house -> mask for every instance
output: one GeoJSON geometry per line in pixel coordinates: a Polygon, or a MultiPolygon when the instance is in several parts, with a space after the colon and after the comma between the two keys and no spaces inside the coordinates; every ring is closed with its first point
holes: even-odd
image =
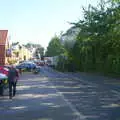
{"type": "Polygon", "coordinates": [[[71,48],[73,47],[76,41],[76,37],[80,30],[78,27],[74,26],[72,27],[66,31],[67,32],[63,34],[60,39],[62,44],[65,45],[63,44],[67,43],[68,47],[71,48]]]}
{"type": "Polygon", "coordinates": [[[0,30],[0,65],[4,65],[8,63],[8,59],[10,56],[10,52],[11,54],[9,47],[8,34],[8,30],[0,30]]]}
{"type": "Polygon", "coordinates": [[[12,61],[17,61],[19,64],[19,61],[27,60],[31,59],[32,55],[30,50],[28,49],[23,45],[22,45],[18,42],[14,44],[13,44],[11,48],[12,48],[12,61]]]}
{"type": "Polygon", "coordinates": [[[19,60],[24,61],[22,60],[27,60],[31,59],[32,56],[30,50],[29,50],[24,46],[22,45],[19,50],[19,60]]]}

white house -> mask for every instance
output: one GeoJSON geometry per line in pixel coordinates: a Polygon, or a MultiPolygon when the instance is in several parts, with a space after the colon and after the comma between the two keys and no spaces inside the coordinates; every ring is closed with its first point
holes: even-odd
{"type": "Polygon", "coordinates": [[[68,29],[66,33],[61,36],[61,41],[63,45],[66,41],[67,43],[69,46],[69,47],[73,47],[76,41],[76,37],[80,30],[78,27],[70,27],[72,28],[68,29]]]}

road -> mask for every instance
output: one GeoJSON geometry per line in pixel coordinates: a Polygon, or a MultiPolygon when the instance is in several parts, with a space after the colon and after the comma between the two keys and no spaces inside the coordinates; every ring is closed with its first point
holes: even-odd
{"type": "Polygon", "coordinates": [[[61,73],[51,69],[47,67],[43,67],[41,70],[40,74],[36,75],[29,73],[24,73],[20,78],[17,88],[17,94],[12,100],[8,99],[8,92],[7,90],[4,97],[0,97],[0,120],[120,120],[120,84],[119,80],[116,80],[108,78],[101,76],[97,76],[89,74],[81,73],[61,73]]]}

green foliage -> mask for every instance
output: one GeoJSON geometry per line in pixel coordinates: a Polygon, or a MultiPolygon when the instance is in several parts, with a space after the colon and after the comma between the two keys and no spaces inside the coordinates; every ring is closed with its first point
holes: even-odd
{"type": "Polygon", "coordinates": [[[120,0],[113,0],[113,2],[120,2],[120,0]]]}
{"type": "Polygon", "coordinates": [[[89,6],[87,10],[85,9],[83,9],[84,13],[84,19],[76,23],[73,23],[75,27],[79,27],[80,29],[79,34],[75,37],[77,37],[77,40],[73,48],[69,49],[66,49],[68,58],[68,63],[71,63],[73,67],[77,70],[82,71],[87,71],[85,72],[91,71],[108,73],[112,73],[119,74],[120,72],[120,6],[119,2],[115,4],[109,4],[101,0],[101,2],[97,8],[90,5],[89,6]]]}
{"type": "Polygon", "coordinates": [[[55,36],[54,36],[49,43],[48,48],[47,46],[46,56],[52,57],[50,56],[55,56],[59,55],[64,52],[64,49],[60,42],[60,41],[59,37],[55,36]]]}
{"type": "Polygon", "coordinates": [[[33,47],[34,48],[42,48],[42,46],[40,44],[28,43],[24,45],[26,46],[25,47],[29,48],[33,47]]]}
{"type": "Polygon", "coordinates": [[[76,43],[80,46],[77,49],[76,47],[72,50],[74,51],[75,59],[79,59],[80,62],[78,63],[81,67],[82,71],[90,71],[107,72],[112,72],[116,73],[120,72],[120,71],[119,67],[117,67],[120,63],[119,64],[119,59],[120,53],[119,55],[120,47],[120,31],[118,28],[120,16],[120,10],[119,6],[111,6],[107,8],[106,6],[102,7],[99,7],[102,9],[92,7],[90,5],[88,10],[84,10],[84,21],[80,21],[76,24],[79,25],[81,27],[81,31],[79,32],[78,39],[79,42],[76,43]],[[76,56],[75,54],[76,50],[78,52],[79,50],[79,54],[76,53],[76,56]]]}

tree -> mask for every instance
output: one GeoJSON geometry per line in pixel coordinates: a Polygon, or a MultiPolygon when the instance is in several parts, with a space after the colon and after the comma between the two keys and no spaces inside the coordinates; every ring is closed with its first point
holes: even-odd
{"type": "Polygon", "coordinates": [[[63,47],[60,42],[60,38],[58,36],[54,36],[51,40],[48,45],[47,50],[45,55],[51,57],[51,56],[55,56],[59,55],[64,52],[64,51],[63,47]]]}
{"type": "MultiPolygon", "coordinates": [[[[80,30],[78,35],[77,36],[77,41],[76,41],[74,46],[70,49],[66,49],[68,52],[69,53],[68,58],[73,61],[73,63],[79,70],[84,71],[90,71],[109,72],[119,73],[120,71],[120,52],[119,54],[120,48],[120,31],[119,26],[120,28],[120,21],[119,23],[120,17],[120,7],[119,3],[116,2],[116,4],[112,4],[106,5],[109,4],[102,0],[98,7],[94,7],[90,5],[89,4],[88,9],[84,9],[83,7],[84,15],[84,19],[76,23],[72,23],[75,27],[79,27],[80,30]]],[[[66,46],[68,45],[67,43],[66,46]]]]}
{"type": "Polygon", "coordinates": [[[113,0],[113,2],[120,2],[120,0],[113,0]]]}
{"type": "MultiPolygon", "coordinates": [[[[73,24],[73,28],[79,28],[79,32],[74,37],[73,31],[72,33],[71,29],[67,30],[67,34],[63,34],[63,39],[67,38],[63,43],[62,49],[64,49],[64,53],[67,57],[67,61],[63,59],[65,57],[60,57],[59,65],[59,69],[64,68],[61,66],[67,67],[64,69],[71,69],[74,67],[73,66],[78,70],[86,72],[92,71],[106,73],[120,73],[120,28],[120,4],[119,0],[113,1],[115,0],[111,0],[108,2],[101,0],[97,7],[95,7],[91,5],[88,6],[88,10],[83,8],[84,18],[75,23],[70,23],[73,24]],[[76,38],[75,40],[70,38],[76,38]],[[68,37],[65,36],[67,35],[68,37]]],[[[57,44],[55,44],[54,40],[49,43],[47,54],[49,53],[50,56],[59,55],[56,46],[62,46],[57,44]]]]}
{"type": "Polygon", "coordinates": [[[41,48],[42,46],[40,44],[28,43],[24,45],[26,46],[25,47],[29,48],[33,47],[34,48],[41,48]]]}

